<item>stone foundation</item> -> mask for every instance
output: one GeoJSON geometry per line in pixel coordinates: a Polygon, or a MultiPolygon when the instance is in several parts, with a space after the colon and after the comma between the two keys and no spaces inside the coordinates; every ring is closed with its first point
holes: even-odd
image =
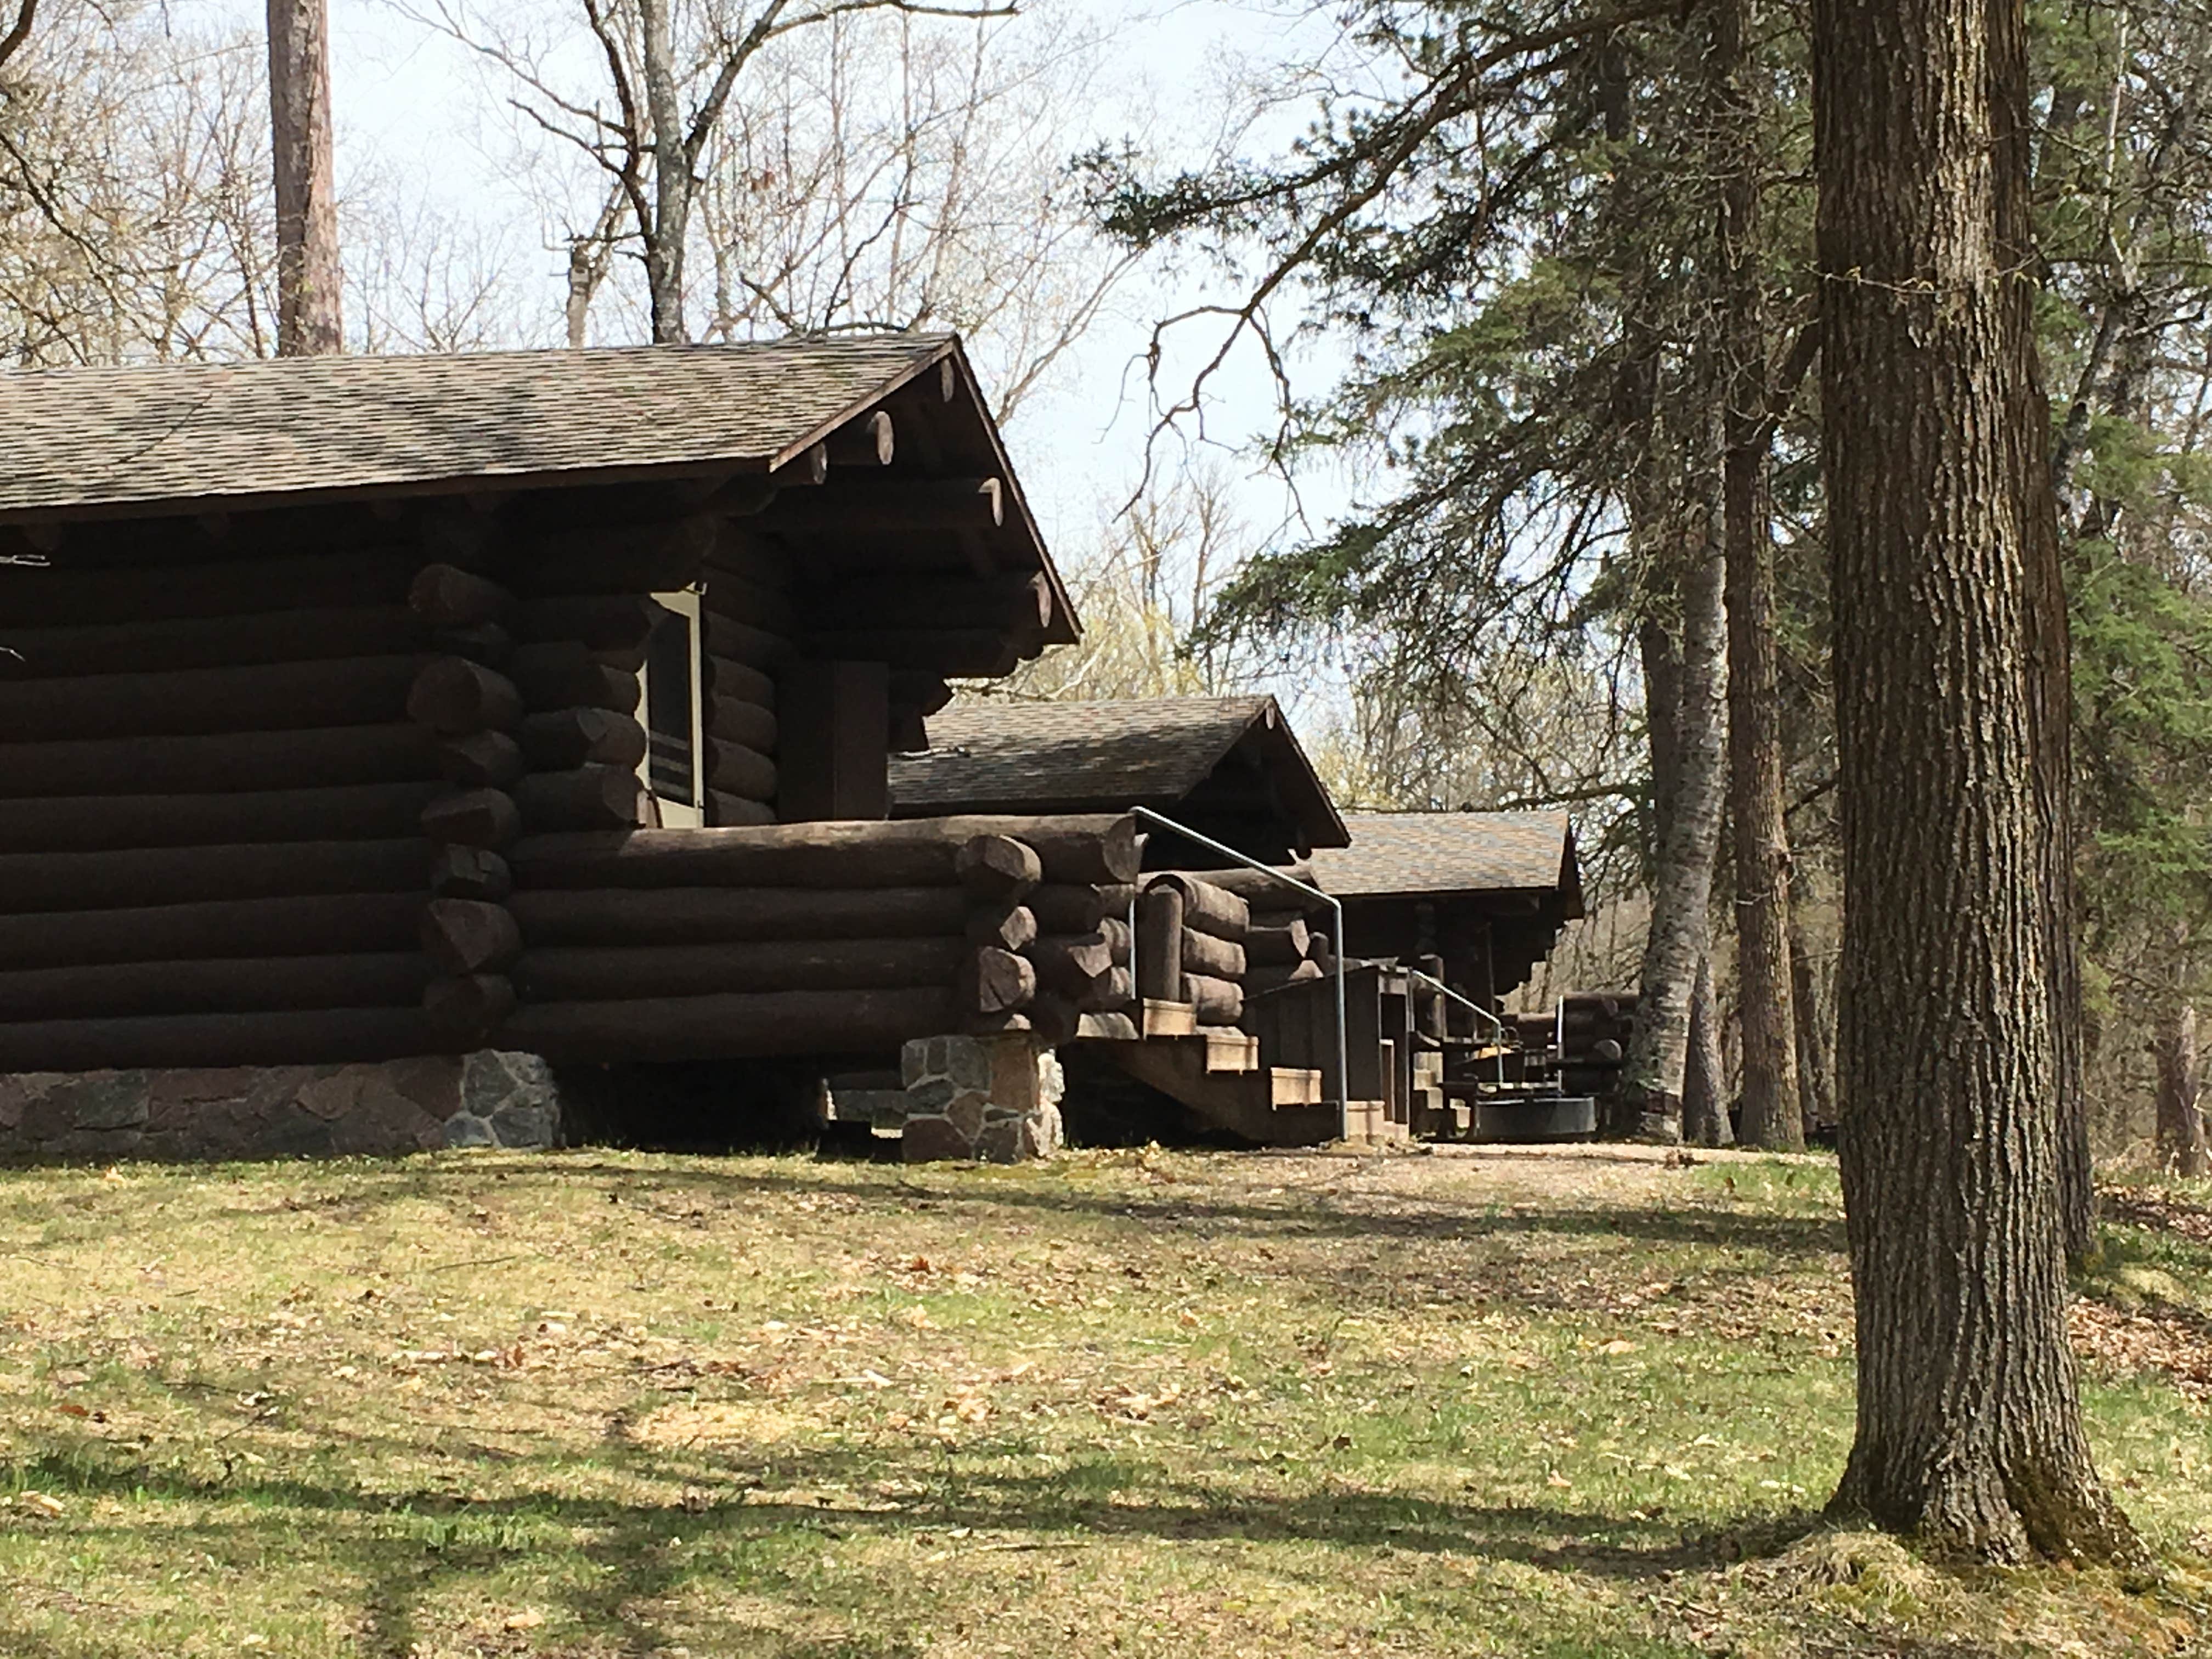
{"type": "Polygon", "coordinates": [[[1040,1050],[1027,1033],[986,1036],[945,1036],[911,1041],[903,1045],[901,1074],[906,1099],[902,1153],[906,1163],[954,1160],[1014,1163],[1050,1155],[1063,1144],[1059,1103],[1064,1087],[1059,1060],[1050,1049],[1040,1050]]]}
{"type": "Polygon", "coordinates": [[[483,1051],[460,1058],[434,1057],[378,1063],[304,1066],[31,1073],[0,1076],[0,1160],[189,1160],[307,1156],[391,1155],[447,1147],[544,1148],[558,1145],[561,1133],[559,1100],[549,1067],[535,1055],[483,1051]]]}

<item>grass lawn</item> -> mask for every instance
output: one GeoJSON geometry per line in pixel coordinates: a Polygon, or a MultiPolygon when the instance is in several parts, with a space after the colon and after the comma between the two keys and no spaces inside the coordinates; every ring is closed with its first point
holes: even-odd
{"type": "Polygon", "coordinates": [[[2076,1321],[2102,1464],[2163,1559],[2160,1574],[1952,1571],[1882,1539],[1820,1522],[1850,1434],[1850,1313],[1832,1164],[1581,1150],[1396,1157],[1081,1154],[1025,1170],[901,1168],[807,1159],[477,1153],[372,1162],[0,1172],[0,1656],[831,1656],[1385,1654],[1942,1656],[2212,1653],[2212,1190],[2143,1188],[2114,1199],[2109,1257],[2076,1321]]]}

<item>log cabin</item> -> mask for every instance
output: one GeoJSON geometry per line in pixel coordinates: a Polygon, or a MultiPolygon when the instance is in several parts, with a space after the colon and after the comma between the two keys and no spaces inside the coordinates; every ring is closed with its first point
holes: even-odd
{"type": "Polygon", "coordinates": [[[923,748],[950,679],[993,677],[1078,634],[1078,623],[957,339],[889,334],[763,344],[84,368],[8,377],[9,465],[0,484],[0,1154],[54,1156],[380,1150],[543,1139],[558,1133],[562,1071],[743,1061],[837,1054],[900,1062],[939,1108],[943,1149],[1002,1154],[1048,1132],[1041,1054],[1082,1012],[1048,990],[1033,1030],[1030,1006],[1140,856],[1126,815],[890,816],[889,755],[923,748]]]}

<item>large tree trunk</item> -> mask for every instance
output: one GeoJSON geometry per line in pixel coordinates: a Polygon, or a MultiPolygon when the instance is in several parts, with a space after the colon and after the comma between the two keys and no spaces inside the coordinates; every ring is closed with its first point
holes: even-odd
{"type": "Polygon", "coordinates": [[[2161,1011],[2154,1044],[2158,1072],[2156,1147],[2160,1165],[2171,1172],[2193,1177],[2212,1174],[2212,1148],[2208,1147],[2206,1121],[2200,1103],[2202,1083],[2198,1054],[2196,1008],[2187,1000],[2176,996],[2161,1011]]]}
{"type": "Polygon", "coordinates": [[[325,0],[267,0],[267,18],[277,246],[278,354],[288,356],[331,354],[343,349],[340,304],[341,273],[335,209],[327,20],[325,0]]]}
{"type": "Polygon", "coordinates": [[[685,240],[691,202],[692,157],[687,140],[672,35],[670,0],[639,0],[644,76],[653,131],[655,197],[653,224],[642,226],[652,333],[654,343],[680,343],[687,337],[683,313],[685,240]]]}
{"type": "MultiPolygon", "coordinates": [[[[1662,792],[1649,933],[1642,965],[1639,1002],[1620,1085],[1620,1111],[1638,1137],[1663,1141],[1680,1140],[1691,1009],[1698,964],[1710,945],[1708,914],[1723,795],[1724,635],[1722,557],[1703,534],[1710,526],[1692,525],[1695,543],[1680,586],[1683,633],[1672,788],[1662,792]]],[[[1646,716],[1656,726],[1664,716],[1664,701],[1646,716]]]]}
{"type": "Polygon", "coordinates": [[[1764,496],[1769,443],[1767,349],[1763,286],[1756,243],[1762,166],[1745,45],[1753,0],[1722,0],[1715,14],[1713,62],[1722,178],[1718,232],[1723,274],[1723,357],[1727,372],[1723,487],[1729,655],[1729,764],[1737,942],[1738,1015],[1742,1051],[1742,1140],[1750,1146],[1793,1150],[1803,1147],[1786,916],[1790,854],[1784,817],[1772,546],[1764,496]]]}
{"type": "Polygon", "coordinates": [[[1829,1029],[1813,963],[1809,945],[1796,908],[1797,883],[1793,881],[1793,899],[1789,930],[1802,1123],[1807,1130],[1833,1127],[1837,1121],[1830,1052],[1829,1029]]]}
{"type": "Polygon", "coordinates": [[[2027,101],[2021,0],[1815,0],[1814,42],[1825,450],[1832,558],[1844,903],[1838,1035],[1844,1177],[1858,1336],[1856,1438],[1835,1504],[1984,1558],[2111,1557],[2140,1548],[2093,1470],[2064,1324],[2068,1289],[2059,1224],[2059,1138],[2047,847],[2055,830],[2043,760],[2039,514],[2049,495],[2028,487],[2046,453],[2023,238],[2027,101]]]}
{"type": "Polygon", "coordinates": [[[1692,1144],[1721,1148],[1733,1144],[1735,1138],[1728,1108],[1725,1068],[1721,1043],[1717,1003],[1709,951],[1699,962],[1694,982],[1685,1073],[1683,1137],[1692,1144]]]}

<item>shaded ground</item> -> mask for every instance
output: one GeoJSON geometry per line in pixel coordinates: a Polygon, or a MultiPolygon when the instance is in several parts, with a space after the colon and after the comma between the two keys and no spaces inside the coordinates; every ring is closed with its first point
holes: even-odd
{"type": "Polygon", "coordinates": [[[2212,1249],[2204,1193],[2157,1187],[2117,1196],[2108,1256],[2078,1315],[2104,1466],[2170,1564],[2161,1583],[2124,1587],[2101,1574],[1951,1574],[1883,1540],[1817,1524],[1850,1429],[1850,1309],[1832,1164],[1579,1149],[1397,1156],[1091,1154],[1030,1170],[906,1170],[805,1159],[466,1154],[381,1163],[0,1174],[0,1655],[775,1656],[1479,1654],[1577,1655],[2179,1654],[2212,1647],[2212,1435],[2203,1380],[2212,1249]]]}

